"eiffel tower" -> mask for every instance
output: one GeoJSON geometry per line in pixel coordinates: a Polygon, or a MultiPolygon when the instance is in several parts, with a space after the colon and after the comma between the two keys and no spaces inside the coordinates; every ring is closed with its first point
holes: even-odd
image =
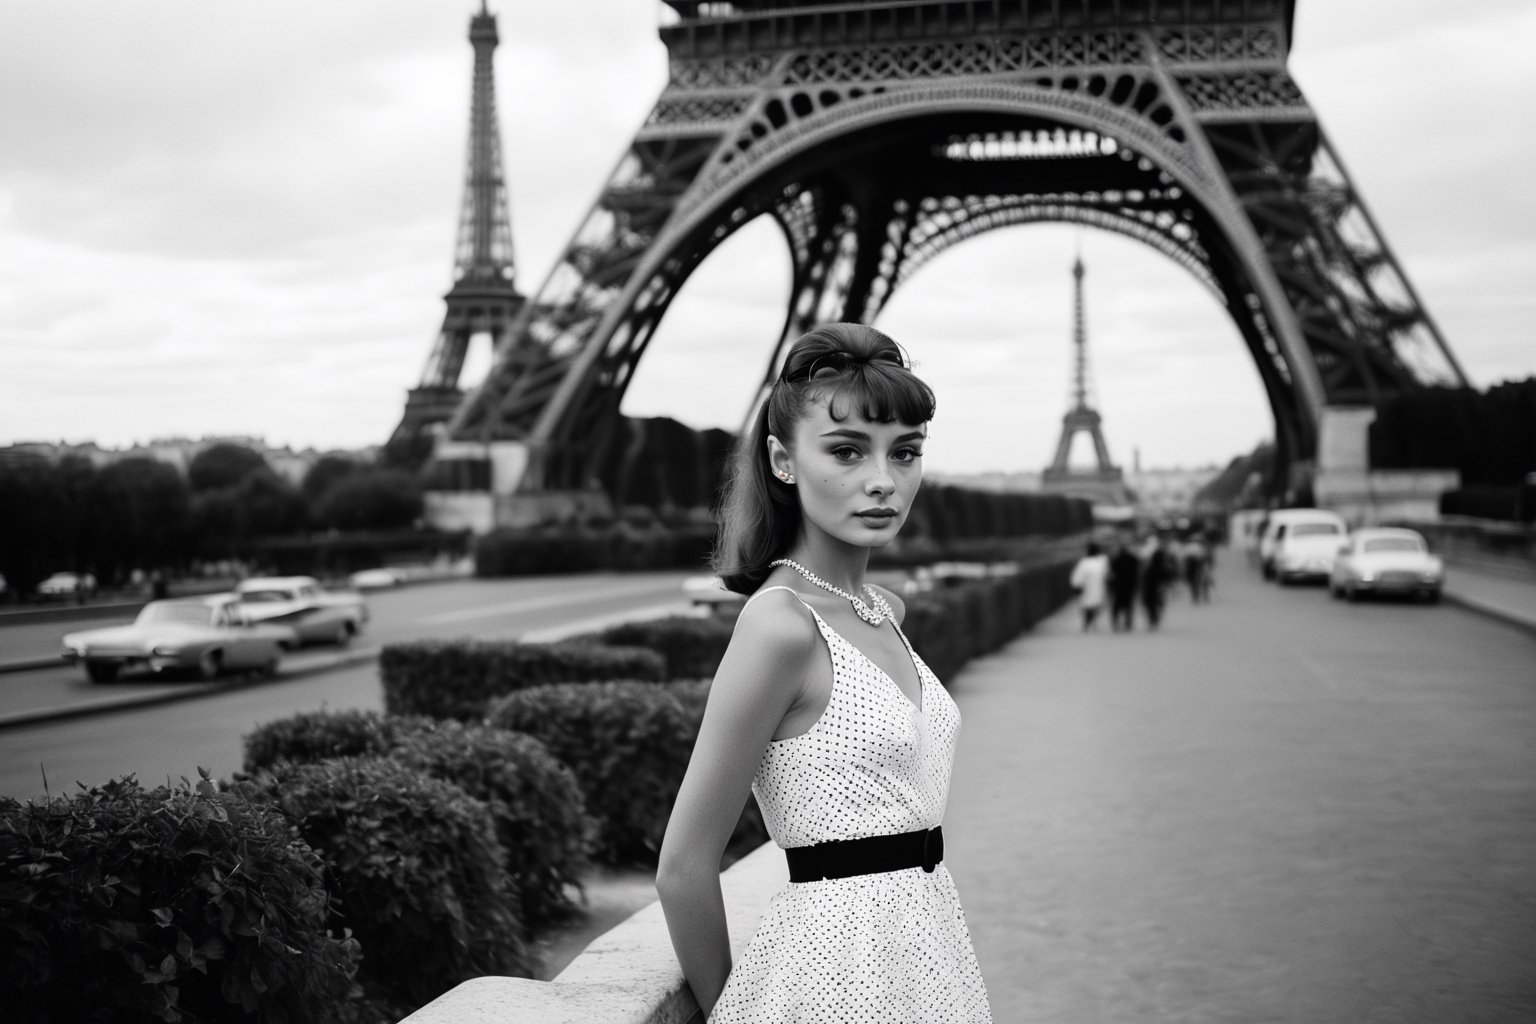
{"type": "Polygon", "coordinates": [[[456,239],[453,283],[445,298],[447,311],[418,385],[408,392],[404,414],[389,443],[391,448],[423,456],[430,452],[431,435],[453,415],[465,396],[458,383],[472,337],[489,334],[493,349],[501,347],[508,338],[510,325],[525,299],[514,287],[514,262],[508,203],[494,93],[493,54],[499,40],[495,18],[482,2],[481,10],[470,18],[469,39],[474,51],[473,87],[466,176],[456,239]]]}
{"type": "Polygon", "coordinates": [[[620,400],[670,302],[703,259],[743,224],[766,215],[782,228],[792,266],[792,289],[777,346],[763,353],[763,383],[771,381],[786,342],[819,321],[876,319],[890,296],[936,255],[987,230],[1042,221],[1084,224],[1135,238],[1180,264],[1225,307],[1260,377],[1274,419],[1279,459],[1295,475],[1310,472],[1322,416],[1331,405],[1362,405],[1434,383],[1464,384],[1465,376],[1401,268],[1315,114],[1287,71],[1295,0],[734,0],[668,0],[676,17],[658,30],[668,52],[668,83],[543,285],[518,314],[484,383],[458,406],[433,457],[456,479],[489,479],[484,508],[532,493],[584,489],[613,439],[620,400]]]}
{"type": "Polygon", "coordinates": [[[1103,435],[1101,414],[1090,405],[1087,364],[1087,344],[1083,287],[1084,267],[1080,255],[1074,262],[1074,321],[1073,325],[1074,367],[1073,403],[1063,418],[1063,428],[1051,465],[1044,470],[1041,480],[1041,491],[1085,498],[1100,504],[1115,505],[1128,503],[1131,496],[1124,482],[1121,469],[1113,464],[1103,435]],[[1097,464],[1092,469],[1077,469],[1068,465],[1073,442],[1078,434],[1087,434],[1092,443],[1097,464]]]}

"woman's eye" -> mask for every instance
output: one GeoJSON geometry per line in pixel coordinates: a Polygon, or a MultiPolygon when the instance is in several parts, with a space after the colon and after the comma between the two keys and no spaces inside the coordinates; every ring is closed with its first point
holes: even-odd
{"type": "Polygon", "coordinates": [[[911,462],[921,457],[923,453],[920,449],[910,448],[903,448],[893,453],[893,458],[900,462],[911,462]]]}
{"type": "Polygon", "coordinates": [[[851,461],[859,457],[861,453],[857,447],[851,446],[840,446],[831,450],[835,458],[844,461],[851,461]]]}

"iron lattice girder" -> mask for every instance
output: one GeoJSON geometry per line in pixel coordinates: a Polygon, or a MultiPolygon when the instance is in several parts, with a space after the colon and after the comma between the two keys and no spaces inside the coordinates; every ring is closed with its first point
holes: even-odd
{"type": "Polygon", "coordinates": [[[958,3],[777,4],[773,9],[680,4],[686,19],[661,31],[671,56],[669,83],[547,281],[519,317],[484,386],[461,406],[450,427],[455,437],[527,439],[549,455],[532,487],[584,481],[635,367],[673,296],[702,259],[742,224],[767,211],[784,227],[793,263],[792,289],[780,344],[819,319],[872,319],[897,287],[933,255],[986,229],[1044,220],[1076,221],[1119,231],[1164,251],[1222,297],[1259,367],[1283,447],[1307,455],[1318,408],[1327,401],[1388,393],[1437,378],[1432,357],[1459,374],[1285,70],[1293,5],[1275,0],[1139,3],[1126,0],[970,0],[958,3]]]}

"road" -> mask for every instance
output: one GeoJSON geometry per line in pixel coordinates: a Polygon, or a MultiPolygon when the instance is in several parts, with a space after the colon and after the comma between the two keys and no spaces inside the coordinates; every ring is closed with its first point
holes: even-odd
{"type": "Polygon", "coordinates": [[[1213,605],[1173,602],[1161,633],[1083,635],[1069,610],[996,655],[974,662],[953,682],[964,723],[945,826],[948,852],[999,1022],[1085,1022],[1509,1022],[1536,1018],[1536,639],[1453,606],[1333,602],[1319,589],[1269,586],[1227,551],[1213,605]]]}
{"type": "MultiPolygon", "coordinates": [[[[382,708],[382,695],[373,661],[324,672],[282,676],[275,680],[208,689],[192,699],[64,721],[12,728],[0,733],[0,794],[23,799],[43,794],[45,773],[49,792],[70,790],[76,781],[92,784],[129,772],[148,784],[195,776],[199,765],[224,778],[241,766],[241,738],[258,724],[298,712],[328,708],[382,708]]],[[[405,639],[464,636],[542,638],[560,631],[577,631],[630,615],[672,606],[681,611],[680,584],[686,574],[673,572],[518,578],[513,580],[466,580],[418,585],[369,595],[371,622],[357,645],[362,650],[405,639]]],[[[38,702],[100,699],[103,693],[154,693],[169,689],[195,690],[199,684],[127,681],[106,685],[86,683],[79,668],[57,668],[0,675],[0,713],[38,706],[38,702]]],[[[309,649],[287,660],[298,666],[320,649],[309,649]]],[[[77,626],[73,622],[49,628],[56,636],[77,626]]]]}

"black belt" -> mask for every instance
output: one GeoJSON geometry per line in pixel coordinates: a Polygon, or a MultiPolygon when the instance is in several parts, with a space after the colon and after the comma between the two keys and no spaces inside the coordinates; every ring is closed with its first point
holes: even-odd
{"type": "Polygon", "coordinates": [[[791,882],[803,882],[893,871],[911,867],[921,867],[930,874],[943,858],[943,838],[940,826],[931,829],[841,841],[833,841],[785,850],[791,882]]]}

